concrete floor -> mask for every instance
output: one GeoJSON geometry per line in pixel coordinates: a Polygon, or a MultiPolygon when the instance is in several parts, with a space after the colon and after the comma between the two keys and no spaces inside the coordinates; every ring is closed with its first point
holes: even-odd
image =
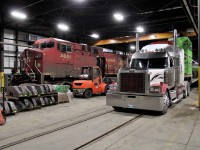
{"type": "MultiPolygon", "coordinates": [[[[118,112],[114,111],[87,121],[66,128],[13,146],[5,149],[14,150],[28,149],[31,150],[49,150],[53,149],[62,150],[71,150],[107,132],[129,120],[138,116],[138,114],[144,114],[142,117],[117,130],[103,138],[83,148],[87,150],[104,150],[102,149],[114,150],[118,149],[123,150],[200,150],[200,120],[199,116],[200,112],[196,105],[198,97],[198,93],[197,88],[193,88],[190,97],[185,98],[173,108],[170,108],[167,114],[163,116],[160,116],[153,112],[147,111],[134,111],[118,112]]],[[[89,99],[76,98],[70,103],[65,103],[31,111],[21,112],[13,116],[9,116],[5,125],[0,127],[0,146],[26,138],[70,123],[86,118],[104,111],[110,111],[113,109],[105,104],[105,96],[96,96],[89,99]]]]}

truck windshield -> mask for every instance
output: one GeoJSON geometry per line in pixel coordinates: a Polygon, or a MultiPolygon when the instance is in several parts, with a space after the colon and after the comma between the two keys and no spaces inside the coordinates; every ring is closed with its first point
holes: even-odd
{"type": "Polygon", "coordinates": [[[149,59],[149,63],[148,68],[166,68],[168,63],[167,62],[167,58],[152,58],[154,59],[149,59]]]}
{"type": "Polygon", "coordinates": [[[166,68],[167,66],[167,58],[154,58],[150,59],[133,59],[131,64],[131,68],[134,69],[140,69],[155,68],[166,68]]]}
{"type": "Polygon", "coordinates": [[[131,64],[131,68],[134,69],[146,69],[147,67],[148,59],[133,59],[131,64]]]}

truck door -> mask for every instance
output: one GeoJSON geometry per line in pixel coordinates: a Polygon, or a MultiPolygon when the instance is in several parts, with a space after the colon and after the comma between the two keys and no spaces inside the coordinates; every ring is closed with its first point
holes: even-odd
{"type": "Polygon", "coordinates": [[[94,88],[93,89],[94,93],[101,93],[101,88],[100,84],[102,83],[102,79],[101,74],[99,68],[94,68],[93,72],[93,76],[94,88]]]}
{"type": "Polygon", "coordinates": [[[166,70],[164,74],[164,82],[169,84],[167,85],[169,86],[174,86],[175,80],[175,70],[174,66],[175,68],[174,63],[174,59],[171,57],[169,57],[168,62],[169,60],[168,64],[169,64],[167,69],[166,67],[166,70]]]}

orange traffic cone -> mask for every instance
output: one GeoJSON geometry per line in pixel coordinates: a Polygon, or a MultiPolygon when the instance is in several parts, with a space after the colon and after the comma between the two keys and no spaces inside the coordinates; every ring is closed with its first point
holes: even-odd
{"type": "Polygon", "coordinates": [[[5,124],[6,120],[6,117],[2,114],[2,110],[0,110],[0,125],[1,125],[5,124]]]}

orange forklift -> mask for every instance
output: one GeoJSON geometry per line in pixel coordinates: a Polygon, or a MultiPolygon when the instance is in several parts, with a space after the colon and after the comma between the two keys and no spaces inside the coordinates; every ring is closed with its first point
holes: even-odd
{"type": "Polygon", "coordinates": [[[93,94],[106,94],[109,87],[106,83],[103,82],[103,78],[105,75],[105,58],[103,57],[98,57],[97,60],[97,66],[86,66],[82,67],[82,74],[78,77],[80,78],[79,80],[75,80],[72,84],[72,87],[74,96],[82,96],[86,98],[88,98],[92,97],[93,94]]]}

